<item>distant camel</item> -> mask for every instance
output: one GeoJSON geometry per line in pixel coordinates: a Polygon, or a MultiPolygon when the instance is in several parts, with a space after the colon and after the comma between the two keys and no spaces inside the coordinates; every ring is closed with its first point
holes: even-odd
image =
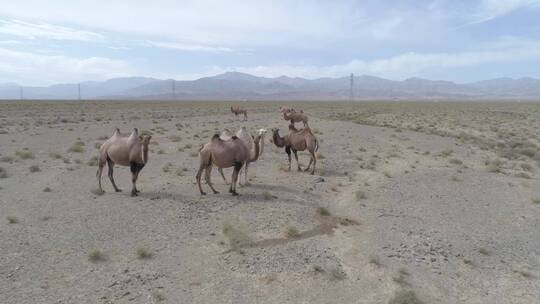
{"type": "Polygon", "coordinates": [[[212,166],[215,165],[219,168],[223,168],[234,167],[229,192],[233,195],[239,195],[236,191],[236,186],[239,172],[244,163],[254,161],[258,158],[259,152],[259,144],[261,137],[257,136],[254,140],[255,150],[252,155],[248,149],[246,144],[236,136],[234,136],[229,140],[225,141],[221,139],[219,135],[215,133],[210,142],[203,146],[199,153],[200,159],[200,166],[196,176],[197,182],[201,195],[207,194],[202,190],[201,181],[202,171],[205,170],[205,180],[214,193],[218,193],[214,188],[211,182],[211,174],[212,166]]]}
{"type": "Polygon", "coordinates": [[[293,151],[297,163],[298,171],[302,170],[298,161],[297,151],[303,151],[307,149],[311,155],[311,157],[308,167],[303,171],[308,171],[312,164],[313,163],[311,174],[314,174],[316,163],[317,162],[315,153],[319,147],[318,141],[311,131],[310,127],[306,127],[300,130],[296,129],[293,124],[289,124],[289,133],[284,137],[280,137],[278,129],[272,129],[273,135],[273,142],[278,147],[285,147],[285,150],[288,156],[289,165],[288,170],[291,171],[291,150],[293,151]]]}
{"type": "MultiPolygon", "coordinates": [[[[241,127],[241,129],[235,135],[244,142],[253,156],[254,142],[252,136],[248,132],[245,127],[241,127]]],[[[260,129],[256,131],[261,138],[260,151],[258,157],[260,157],[264,150],[264,138],[267,131],[266,129],[260,129]]],[[[229,140],[233,137],[229,130],[225,129],[220,135],[220,139],[225,140],[229,140]]],[[[249,162],[247,162],[243,168],[244,172],[244,184],[249,186],[248,176],[247,178],[248,172],[249,162]]],[[[224,175],[222,168],[217,168],[222,177],[225,183],[228,184],[227,180],[224,175]]],[[[241,176],[238,183],[242,186],[241,180],[241,176]]]]}
{"type": "Polygon", "coordinates": [[[108,176],[116,192],[122,191],[116,186],[113,175],[113,169],[115,164],[123,166],[129,166],[132,173],[132,187],[131,196],[137,196],[139,192],[136,187],[136,182],[139,174],[148,161],[148,147],[151,137],[150,135],[139,136],[137,128],[133,129],[133,131],[129,136],[120,134],[119,128],[116,128],[112,136],[100,146],[99,154],[97,177],[99,190],[103,192],[101,184],[101,179],[103,168],[107,162],[108,166],[108,176]]]}
{"type": "Polygon", "coordinates": [[[283,116],[286,121],[290,121],[294,126],[294,123],[302,121],[305,128],[306,127],[308,126],[308,118],[306,114],[301,110],[298,112],[291,108],[286,107],[282,107],[281,106],[280,111],[283,115],[283,116]]]}
{"type": "Polygon", "coordinates": [[[239,114],[243,114],[244,116],[244,121],[247,121],[247,110],[239,107],[232,107],[232,105],[230,109],[237,119],[239,114]]]}

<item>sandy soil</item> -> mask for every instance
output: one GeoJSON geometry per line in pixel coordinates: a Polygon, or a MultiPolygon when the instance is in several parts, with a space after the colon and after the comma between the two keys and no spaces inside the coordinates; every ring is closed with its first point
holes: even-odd
{"type": "MultiPolygon", "coordinates": [[[[234,119],[228,108],[231,103],[107,102],[1,102],[0,115],[0,303],[412,303],[540,303],[540,184],[538,170],[540,162],[540,104],[394,103],[290,103],[308,112],[311,127],[320,141],[319,162],[315,176],[299,171],[286,172],[286,153],[269,142],[270,134],[265,138],[265,150],[260,160],[250,166],[250,186],[238,187],[240,196],[232,197],[215,169],[212,178],[220,194],[200,196],[195,183],[199,147],[224,128],[236,131],[243,125],[254,132],[259,128],[280,128],[283,135],[288,127],[277,110],[283,103],[233,103],[247,107],[250,119],[245,123],[234,119]],[[95,162],[98,147],[116,126],[126,133],[134,127],[153,133],[149,162],[139,178],[140,197],[130,197],[130,168],[116,167],[115,178],[123,192],[116,194],[104,173],[105,194],[96,193],[95,162]]],[[[308,153],[300,153],[300,163],[307,166],[308,153]]],[[[231,168],[224,171],[230,181],[231,168]]]]}

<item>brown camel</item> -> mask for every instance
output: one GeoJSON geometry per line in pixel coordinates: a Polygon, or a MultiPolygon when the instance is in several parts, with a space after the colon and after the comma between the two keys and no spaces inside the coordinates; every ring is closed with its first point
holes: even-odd
{"type": "Polygon", "coordinates": [[[129,166],[132,173],[132,187],[131,196],[137,196],[140,191],[136,189],[136,182],[139,174],[148,161],[148,147],[151,137],[150,135],[139,136],[137,128],[134,128],[133,132],[129,135],[122,135],[117,127],[112,136],[100,146],[99,154],[97,176],[99,190],[103,192],[101,181],[102,172],[106,162],[108,165],[108,176],[116,192],[122,191],[116,185],[113,175],[114,165],[129,166]]]}
{"type": "Polygon", "coordinates": [[[261,137],[257,136],[254,140],[255,149],[254,153],[251,153],[244,142],[234,135],[230,140],[225,141],[220,138],[219,134],[215,134],[212,138],[210,142],[203,146],[199,153],[200,159],[200,167],[196,176],[198,185],[201,195],[207,194],[202,190],[201,181],[202,171],[205,170],[205,180],[214,193],[214,194],[218,193],[214,188],[211,182],[210,176],[213,164],[220,168],[234,167],[229,192],[233,195],[239,195],[236,191],[236,185],[238,178],[239,171],[245,163],[254,161],[258,158],[259,152],[259,144],[261,137]]]}
{"type": "Polygon", "coordinates": [[[308,171],[312,164],[313,163],[311,174],[314,174],[317,160],[315,153],[319,147],[318,141],[311,131],[310,127],[306,127],[300,130],[296,129],[293,124],[289,124],[289,133],[284,137],[280,137],[278,129],[272,129],[273,135],[273,142],[278,147],[285,147],[285,150],[288,156],[289,165],[288,170],[291,171],[291,150],[293,151],[298,167],[298,171],[302,170],[298,161],[297,151],[303,151],[307,149],[311,155],[311,158],[308,167],[303,171],[308,171]]]}
{"type": "Polygon", "coordinates": [[[238,117],[238,115],[243,114],[244,116],[244,121],[247,121],[247,110],[243,109],[239,107],[232,107],[232,105],[230,109],[233,114],[234,114],[237,119],[238,117]]]}
{"type": "MultiPolygon", "coordinates": [[[[236,133],[236,136],[244,142],[248,148],[252,155],[254,155],[254,141],[252,137],[244,126],[236,133]]],[[[257,157],[261,156],[264,150],[264,138],[267,132],[267,129],[260,129],[256,131],[261,138],[260,145],[260,149],[259,153],[257,157]]],[[[225,129],[220,135],[220,139],[225,140],[231,139],[232,136],[229,130],[225,129]]],[[[243,168],[244,172],[244,184],[249,186],[248,176],[247,178],[248,172],[249,162],[247,162],[243,168]]],[[[218,168],[218,170],[224,181],[226,185],[228,182],[224,175],[222,168],[218,168]]],[[[239,183],[242,186],[241,180],[241,176],[240,174],[239,183]]]]}
{"type": "Polygon", "coordinates": [[[302,121],[304,126],[304,127],[308,127],[308,118],[306,114],[303,111],[297,112],[290,108],[281,108],[281,111],[285,120],[290,121],[294,126],[294,123],[302,121]]]}

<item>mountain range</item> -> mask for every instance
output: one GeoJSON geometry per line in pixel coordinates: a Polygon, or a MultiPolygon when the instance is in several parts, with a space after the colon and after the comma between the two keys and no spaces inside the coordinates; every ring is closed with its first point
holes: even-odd
{"type": "MultiPolygon", "coordinates": [[[[116,78],[100,82],[95,81],[67,84],[59,84],[41,87],[33,86],[23,86],[13,83],[0,84],[0,99],[20,99],[22,94],[22,99],[78,99],[80,86],[81,99],[107,99],[180,100],[350,100],[351,77],[308,79],[283,76],[275,78],[260,77],[238,72],[227,72],[215,76],[186,81],[165,80],[143,77],[116,78]]],[[[353,77],[353,98],[361,100],[373,99],[388,100],[399,99],[403,100],[478,99],[540,99],[540,79],[530,78],[500,78],[463,84],[446,81],[440,81],[414,78],[398,81],[363,75],[353,77]]]]}

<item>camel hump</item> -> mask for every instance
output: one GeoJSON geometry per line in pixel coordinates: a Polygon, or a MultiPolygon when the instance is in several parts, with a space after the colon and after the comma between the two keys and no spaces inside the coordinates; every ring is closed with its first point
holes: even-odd
{"type": "Polygon", "coordinates": [[[239,139],[236,135],[233,135],[231,138],[234,140],[239,139]]]}
{"type": "Polygon", "coordinates": [[[211,139],[211,141],[221,140],[220,137],[220,135],[216,133],[216,134],[213,135],[211,139]]]}

